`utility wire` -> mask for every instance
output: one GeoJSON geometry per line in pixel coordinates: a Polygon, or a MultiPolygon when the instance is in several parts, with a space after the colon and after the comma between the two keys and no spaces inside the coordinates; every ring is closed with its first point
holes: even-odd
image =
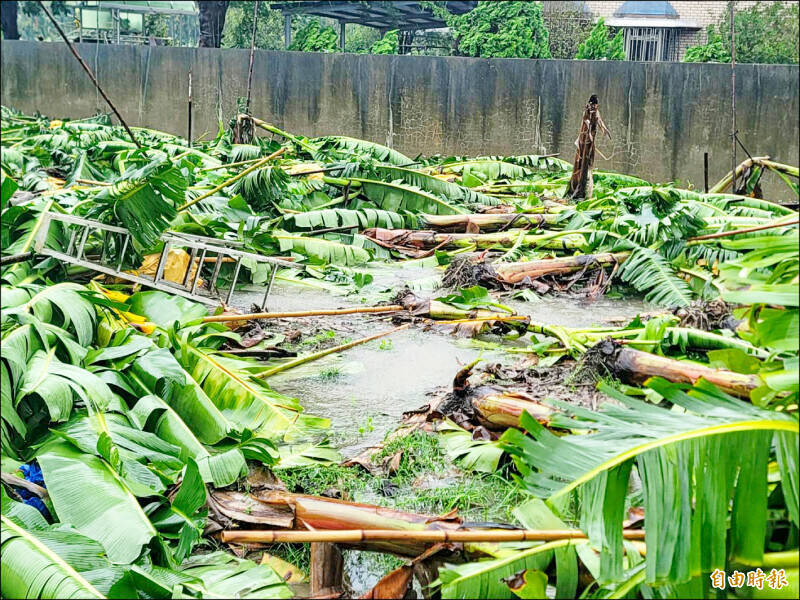
{"type": "Polygon", "coordinates": [[[256,33],[258,13],[259,0],[256,0],[254,3],[252,35],[249,62],[249,67],[247,85],[247,89],[245,110],[246,114],[250,114],[251,87],[254,62],[254,52],[256,40],[256,33]]]}
{"type": "Polygon", "coordinates": [[[102,88],[91,70],[82,58],[64,32],[50,11],[41,0],[36,0],[54,26],[75,57],[89,76],[96,88],[113,111],[136,146],[141,148],[133,133],[119,112],[113,104],[102,88]]]}

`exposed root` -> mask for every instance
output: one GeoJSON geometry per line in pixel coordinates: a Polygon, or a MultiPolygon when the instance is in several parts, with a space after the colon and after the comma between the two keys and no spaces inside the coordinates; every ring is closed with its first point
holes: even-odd
{"type": "Polygon", "coordinates": [[[443,277],[443,286],[448,288],[455,289],[470,287],[477,285],[481,285],[489,288],[495,288],[499,286],[499,282],[497,274],[491,265],[483,261],[477,262],[468,256],[456,256],[451,262],[446,271],[443,277]]]}
{"type": "Polygon", "coordinates": [[[581,357],[575,369],[573,377],[581,381],[590,381],[595,382],[604,377],[618,375],[615,371],[616,358],[622,346],[610,339],[605,339],[590,347],[581,357]]]}
{"type": "Polygon", "coordinates": [[[709,301],[697,300],[688,306],[675,309],[674,314],[680,318],[680,325],[684,327],[690,327],[707,331],[727,329],[735,330],[740,321],[732,317],[732,306],[720,299],[709,301]]]}

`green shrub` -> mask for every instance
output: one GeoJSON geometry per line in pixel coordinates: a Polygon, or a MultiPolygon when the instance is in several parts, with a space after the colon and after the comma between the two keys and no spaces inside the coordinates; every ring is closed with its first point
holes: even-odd
{"type": "Polygon", "coordinates": [[[624,47],[624,40],[623,33],[621,29],[615,35],[611,36],[611,31],[605,26],[604,19],[600,18],[591,31],[588,37],[579,45],[575,59],[598,60],[625,60],[624,47]]]}

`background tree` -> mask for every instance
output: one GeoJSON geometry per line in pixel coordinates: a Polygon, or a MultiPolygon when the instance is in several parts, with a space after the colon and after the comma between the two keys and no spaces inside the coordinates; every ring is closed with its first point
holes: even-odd
{"type": "Polygon", "coordinates": [[[0,26],[2,29],[3,39],[16,40],[20,38],[17,24],[18,2],[16,1],[10,1],[6,2],[0,2],[0,26]]]}
{"type": "Polygon", "coordinates": [[[371,54],[389,55],[390,54],[398,54],[399,50],[399,39],[398,30],[395,29],[387,32],[384,36],[373,44],[370,49],[371,54]]]}
{"type": "MultiPolygon", "coordinates": [[[[238,0],[229,2],[221,46],[227,48],[249,48],[251,43],[253,19],[253,2],[238,0]]],[[[256,47],[261,49],[280,50],[284,48],[283,29],[283,17],[280,11],[272,10],[267,1],[261,1],[258,7],[258,17],[256,31],[256,47]]]]}
{"type": "Polygon", "coordinates": [[[552,59],[574,59],[581,42],[587,38],[593,27],[593,20],[590,14],[574,7],[573,3],[547,2],[543,7],[543,18],[549,34],[549,47],[552,59]]]}
{"type": "Polygon", "coordinates": [[[203,0],[197,2],[200,34],[198,44],[199,47],[209,47],[218,48],[221,46],[222,34],[225,24],[226,15],[228,8],[229,0],[203,0]]]}
{"type": "Polygon", "coordinates": [[[448,11],[443,3],[423,2],[422,5],[428,8],[445,21],[452,30],[457,44],[457,53],[464,56],[495,57],[550,58],[549,36],[542,17],[542,7],[540,2],[509,1],[503,2],[480,1],[474,9],[462,15],[454,15],[448,11]]]}
{"type": "MultiPolygon", "coordinates": [[[[35,36],[45,39],[50,39],[51,33],[57,36],[57,33],[37,2],[33,1],[24,1],[20,2],[13,0],[0,2],[0,22],[4,39],[34,38],[34,35],[26,36],[20,21],[20,17],[25,17],[29,22],[33,20],[36,26],[34,28],[35,36]]],[[[72,15],[75,11],[63,0],[56,0],[45,3],[57,19],[72,15]]]]}
{"type": "Polygon", "coordinates": [[[589,35],[579,46],[575,58],[577,59],[600,60],[624,60],[625,56],[624,51],[624,42],[623,33],[621,29],[613,37],[610,30],[605,26],[604,19],[600,18],[591,31],[589,35]]]}
{"type": "MultiPolygon", "coordinates": [[[[736,61],[744,63],[795,64],[799,62],[799,41],[800,31],[798,25],[799,10],[798,3],[770,2],[758,2],[750,6],[737,10],[734,15],[736,50],[736,61]]],[[[708,27],[708,43],[688,48],[683,62],[730,62],[730,26],[728,16],[722,18],[716,27],[708,27]]]]}

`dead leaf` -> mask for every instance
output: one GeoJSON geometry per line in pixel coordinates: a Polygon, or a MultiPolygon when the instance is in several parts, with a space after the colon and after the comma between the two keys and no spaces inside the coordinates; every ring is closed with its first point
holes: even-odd
{"type": "Polygon", "coordinates": [[[403,453],[402,449],[391,456],[384,460],[383,466],[385,471],[387,475],[395,474],[399,469],[401,462],[403,453]]]}
{"type": "Polygon", "coordinates": [[[278,504],[270,504],[258,501],[255,497],[237,491],[214,491],[210,493],[210,498],[213,508],[225,516],[236,521],[248,523],[265,524],[273,527],[290,528],[294,526],[294,512],[290,506],[278,504]]]}
{"type": "Polygon", "coordinates": [[[404,565],[392,571],[381,579],[370,591],[360,597],[363,599],[401,599],[405,597],[411,585],[413,570],[411,566],[404,565]]]}

